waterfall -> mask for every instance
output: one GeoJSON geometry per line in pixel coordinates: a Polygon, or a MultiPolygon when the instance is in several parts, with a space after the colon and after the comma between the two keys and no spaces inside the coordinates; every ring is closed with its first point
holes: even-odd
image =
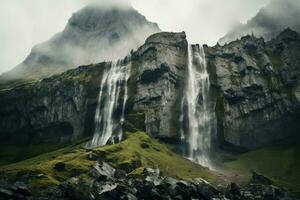
{"type": "Polygon", "coordinates": [[[122,126],[124,122],[125,107],[128,96],[127,91],[127,82],[130,76],[131,64],[124,65],[122,62],[112,62],[111,67],[105,70],[103,74],[100,89],[96,111],[95,116],[95,128],[94,135],[92,140],[88,146],[93,147],[101,146],[107,144],[110,139],[113,144],[116,139],[121,140],[123,135],[122,126]]]}
{"type": "Polygon", "coordinates": [[[185,141],[188,147],[187,157],[191,160],[195,162],[204,166],[211,167],[212,165],[210,159],[211,140],[213,128],[214,121],[214,111],[210,109],[209,102],[209,98],[210,84],[204,50],[202,46],[198,47],[197,45],[193,47],[189,45],[188,50],[188,76],[186,84],[185,94],[182,101],[186,106],[186,110],[184,113],[183,105],[181,105],[181,112],[180,121],[183,125],[183,118],[186,118],[187,128],[180,128],[186,132],[185,137],[181,132],[181,136],[185,141]]]}

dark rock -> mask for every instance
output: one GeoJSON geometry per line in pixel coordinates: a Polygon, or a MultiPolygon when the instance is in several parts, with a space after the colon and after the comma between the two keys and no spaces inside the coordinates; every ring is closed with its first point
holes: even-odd
{"type": "Polygon", "coordinates": [[[0,189],[0,198],[7,198],[8,199],[13,197],[14,193],[13,191],[7,189],[1,188],[0,189]]]}
{"type": "Polygon", "coordinates": [[[234,183],[230,183],[227,188],[227,191],[231,194],[239,196],[241,195],[240,189],[238,185],[234,183]]]}
{"type": "Polygon", "coordinates": [[[142,144],[141,142],[141,147],[145,149],[150,148],[150,145],[148,143],[144,142],[142,144]]]}
{"type": "Polygon", "coordinates": [[[202,179],[198,178],[199,179],[195,179],[195,183],[197,188],[197,192],[202,198],[209,199],[213,198],[213,197],[218,195],[219,193],[219,191],[209,183],[206,181],[202,179]]]}
{"type": "Polygon", "coordinates": [[[103,183],[98,182],[94,184],[92,193],[95,198],[102,199],[115,199],[119,197],[120,196],[117,190],[116,189],[118,186],[118,184],[113,182],[101,182],[103,183]]]}
{"type": "Polygon", "coordinates": [[[264,176],[255,172],[256,171],[252,171],[252,176],[251,183],[266,185],[272,185],[273,182],[271,180],[264,176]]]}
{"type": "Polygon", "coordinates": [[[138,186],[137,188],[138,192],[137,193],[137,197],[140,199],[151,199],[152,197],[153,192],[152,191],[154,187],[154,183],[150,182],[144,182],[144,183],[138,186]]]}
{"type": "Polygon", "coordinates": [[[30,195],[31,194],[27,186],[28,185],[26,185],[22,182],[16,182],[14,185],[15,188],[16,186],[16,193],[26,196],[30,195]]]}
{"type": "Polygon", "coordinates": [[[90,187],[91,183],[75,177],[71,178],[68,181],[61,183],[59,187],[63,193],[64,196],[75,200],[87,200],[89,199],[90,191],[90,187]]]}
{"type": "Polygon", "coordinates": [[[64,171],[65,169],[65,163],[61,162],[59,162],[54,165],[54,169],[57,171],[64,171]]]}
{"type": "Polygon", "coordinates": [[[117,179],[125,179],[127,175],[126,171],[120,169],[116,169],[115,174],[114,172],[114,177],[117,179]]]}

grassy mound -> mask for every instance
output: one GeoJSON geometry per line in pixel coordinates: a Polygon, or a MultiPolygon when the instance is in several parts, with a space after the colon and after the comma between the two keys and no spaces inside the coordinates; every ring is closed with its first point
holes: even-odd
{"type": "Polygon", "coordinates": [[[108,146],[103,147],[93,150],[93,154],[99,155],[97,157],[102,157],[114,167],[123,169],[133,174],[137,175],[146,167],[159,168],[164,175],[169,176],[176,177],[181,179],[190,180],[197,177],[200,177],[212,182],[217,181],[217,175],[206,168],[204,168],[189,161],[174,153],[166,147],[166,146],[151,138],[147,134],[140,132],[135,132],[137,133],[129,134],[126,140],[119,144],[108,146]]]}
{"type": "Polygon", "coordinates": [[[40,155],[30,159],[16,163],[0,167],[0,177],[14,182],[24,175],[30,178],[29,187],[34,190],[45,189],[52,186],[55,186],[71,177],[78,176],[82,178],[88,178],[91,167],[96,163],[95,159],[103,159],[114,167],[123,169],[135,176],[139,176],[145,167],[159,168],[164,175],[181,178],[187,180],[200,177],[212,182],[219,182],[220,178],[214,173],[183,158],[169,150],[166,146],[151,138],[146,133],[138,132],[128,135],[126,140],[118,144],[105,146],[89,150],[84,148],[84,144],[68,147],[52,152],[40,155]],[[56,166],[63,166],[63,169],[58,170],[56,166]]]}
{"type": "Polygon", "coordinates": [[[300,144],[296,144],[298,145],[294,145],[275,147],[270,147],[250,152],[234,157],[230,159],[225,163],[228,169],[232,169],[236,170],[236,173],[243,174],[243,178],[249,179],[251,175],[251,170],[255,170],[257,172],[266,176],[272,180],[277,185],[287,189],[291,192],[295,194],[300,194],[300,144]]]}

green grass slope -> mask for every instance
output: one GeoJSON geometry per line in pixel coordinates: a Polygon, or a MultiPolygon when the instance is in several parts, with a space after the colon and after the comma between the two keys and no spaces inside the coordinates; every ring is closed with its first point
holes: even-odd
{"type": "Polygon", "coordinates": [[[34,190],[45,189],[52,186],[56,187],[60,183],[72,177],[77,176],[84,178],[88,178],[90,169],[95,163],[94,158],[103,159],[114,167],[123,169],[135,176],[139,176],[145,167],[159,168],[164,175],[181,178],[186,180],[190,180],[194,178],[200,177],[212,182],[221,182],[221,177],[205,168],[194,164],[169,150],[166,146],[151,138],[146,133],[140,132],[128,134],[127,139],[118,144],[105,146],[94,149],[85,149],[83,144],[68,147],[52,152],[40,155],[30,159],[16,163],[0,167],[0,179],[7,179],[14,182],[24,175],[30,176],[29,187],[34,190]],[[54,166],[58,163],[65,163],[65,170],[56,170],[54,166]]]}
{"type": "Polygon", "coordinates": [[[235,173],[239,174],[243,174],[243,179],[249,179],[251,175],[251,169],[271,179],[277,185],[287,189],[291,192],[295,194],[300,194],[300,144],[292,145],[276,147],[270,147],[261,149],[254,151],[249,152],[232,158],[225,163],[228,169],[235,170],[235,173]]]}

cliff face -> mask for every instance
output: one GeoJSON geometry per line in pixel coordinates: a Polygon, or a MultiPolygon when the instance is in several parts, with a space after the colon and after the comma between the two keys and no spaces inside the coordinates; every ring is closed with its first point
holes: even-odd
{"type": "MultiPolygon", "coordinates": [[[[216,138],[219,144],[239,147],[243,149],[252,149],[277,142],[296,134],[299,129],[300,97],[299,66],[300,38],[299,34],[290,30],[286,30],[275,39],[266,43],[261,39],[248,36],[224,46],[204,47],[211,81],[211,106],[214,106],[217,118],[218,129],[216,138]]],[[[94,129],[94,117],[103,70],[111,66],[111,62],[81,67],[47,79],[8,90],[2,90],[0,94],[0,141],[13,142],[67,142],[75,141],[86,136],[92,136],[94,129]]],[[[188,46],[184,33],[159,33],[149,37],[144,45],[131,54],[131,74],[128,84],[129,97],[127,102],[124,129],[129,131],[136,130],[143,130],[156,137],[180,140],[180,127],[179,118],[184,87],[187,76],[188,46]]]]}
{"type": "Polygon", "coordinates": [[[221,47],[217,46],[212,48],[207,48],[207,55],[210,66],[214,72],[212,77],[216,93],[217,103],[216,112],[218,116],[219,136],[223,142],[244,148],[251,149],[268,145],[296,134],[299,129],[299,113],[300,109],[299,92],[299,68],[300,36],[295,32],[287,29],[272,41],[265,43],[263,39],[259,39],[249,36],[244,37],[240,40],[221,47]]]}
{"type": "Polygon", "coordinates": [[[97,102],[97,95],[101,79],[102,70],[108,65],[104,63],[96,65],[80,67],[74,70],[66,72],[61,75],[52,77],[38,82],[29,83],[10,90],[2,90],[0,93],[0,122],[1,131],[0,136],[2,143],[67,143],[82,138],[87,131],[93,128],[93,120],[97,102]]]}
{"type": "MultiPolygon", "coordinates": [[[[133,75],[132,73],[131,90],[131,97],[130,102],[132,109],[128,117],[137,114],[144,118],[145,122],[144,130],[155,136],[161,137],[176,136],[177,134],[176,128],[179,128],[177,122],[179,118],[179,110],[178,106],[180,103],[183,83],[187,61],[187,43],[185,33],[160,33],[151,36],[146,41],[145,45],[139,48],[138,51],[133,54],[132,65],[133,75]]],[[[140,125],[134,125],[138,127],[140,125]]]]}
{"type": "MultiPolygon", "coordinates": [[[[103,63],[101,64],[81,67],[47,79],[22,86],[9,90],[2,90],[0,101],[1,105],[0,112],[0,135],[1,141],[10,142],[33,142],[68,143],[93,134],[94,128],[94,117],[103,69],[111,67],[111,63],[103,63]]],[[[177,95],[177,79],[183,79],[184,71],[186,63],[187,42],[184,33],[160,33],[147,39],[146,43],[131,55],[132,70],[129,82],[129,99],[127,107],[127,123],[125,128],[130,129],[146,130],[151,134],[156,136],[170,134],[173,109],[178,96],[177,95]]]]}

